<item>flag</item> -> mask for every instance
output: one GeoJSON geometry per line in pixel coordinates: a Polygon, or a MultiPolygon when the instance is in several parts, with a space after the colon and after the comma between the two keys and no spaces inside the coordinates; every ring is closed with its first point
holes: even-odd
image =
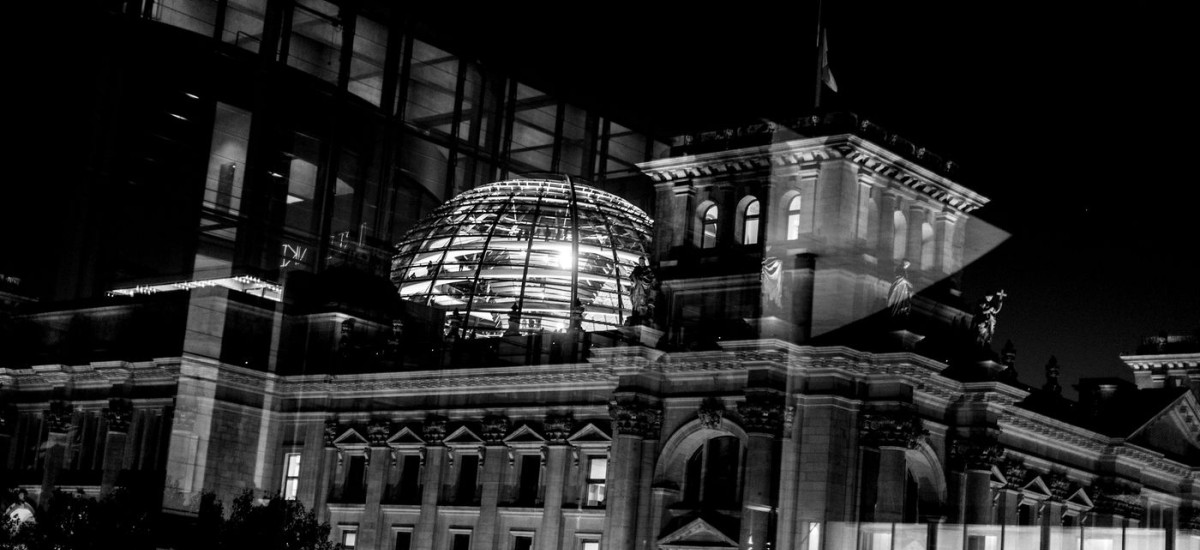
{"type": "Polygon", "coordinates": [[[828,56],[828,48],[826,34],[822,28],[820,50],[820,75],[821,81],[833,91],[838,92],[838,87],[829,67],[828,56]]]}

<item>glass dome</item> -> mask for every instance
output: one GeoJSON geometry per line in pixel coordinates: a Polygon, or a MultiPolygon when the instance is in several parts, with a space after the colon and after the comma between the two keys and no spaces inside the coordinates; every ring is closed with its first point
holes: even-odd
{"type": "Polygon", "coordinates": [[[631,272],[648,252],[652,220],[641,210],[616,195],[568,180],[563,181],[541,180],[517,180],[494,183],[469,190],[443,204],[404,236],[392,261],[392,279],[402,298],[460,313],[456,319],[448,314],[448,322],[462,327],[462,336],[496,336],[508,330],[510,318],[520,311],[519,332],[564,331],[570,326],[571,305],[576,299],[583,308],[582,329],[601,330],[621,325],[630,313],[631,272]]]}

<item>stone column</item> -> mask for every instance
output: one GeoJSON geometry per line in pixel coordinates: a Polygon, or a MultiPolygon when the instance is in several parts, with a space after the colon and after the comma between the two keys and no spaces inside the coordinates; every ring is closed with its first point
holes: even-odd
{"type": "Polygon", "coordinates": [[[894,213],[897,208],[900,199],[893,192],[885,191],[880,196],[877,251],[876,253],[879,260],[880,276],[885,280],[890,280],[893,271],[892,267],[894,239],[894,213]]]}
{"type": "Polygon", "coordinates": [[[625,398],[611,400],[609,409],[613,424],[614,444],[609,470],[604,529],[606,535],[604,539],[605,550],[634,550],[636,530],[635,520],[638,507],[638,491],[641,466],[642,444],[653,424],[657,428],[661,414],[659,410],[636,398],[625,398]]]}
{"type": "Polygon", "coordinates": [[[537,539],[537,549],[542,550],[555,550],[559,548],[562,530],[562,508],[569,448],[567,442],[573,423],[572,415],[548,414],[545,419],[544,430],[548,445],[544,449],[546,457],[542,522],[537,539]]]}
{"type": "Polygon", "coordinates": [[[923,237],[922,232],[922,225],[926,220],[926,211],[918,205],[914,204],[909,207],[907,218],[907,233],[906,256],[912,263],[913,270],[919,272],[924,276],[924,267],[921,262],[923,254],[922,241],[923,237]]]}
{"type": "Polygon", "coordinates": [[[103,412],[106,423],[106,429],[104,453],[102,465],[101,492],[102,496],[110,493],[118,480],[122,467],[129,425],[132,418],[132,405],[128,400],[120,399],[110,399],[109,407],[103,412]]]}
{"type": "Polygon", "coordinates": [[[475,550],[490,550],[501,546],[501,539],[496,535],[499,522],[498,507],[507,447],[503,440],[508,435],[509,419],[504,415],[490,415],[483,419],[482,435],[484,442],[481,463],[482,472],[480,508],[479,516],[472,539],[472,545],[475,550]]]}
{"type": "Polygon", "coordinates": [[[379,537],[379,525],[381,518],[381,505],[386,487],[387,475],[391,459],[391,450],[386,442],[392,428],[387,420],[374,420],[367,426],[367,434],[370,447],[366,450],[367,470],[367,482],[364,509],[359,525],[358,536],[358,545],[364,548],[375,548],[379,537]]]}
{"type": "Polygon", "coordinates": [[[68,435],[73,423],[73,410],[68,403],[61,401],[52,401],[49,409],[44,412],[44,419],[48,426],[48,439],[46,443],[46,449],[41,492],[38,503],[40,508],[45,509],[49,506],[59,473],[62,467],[66,448],[69,442],[68,435]]]}
{"type": "Polygon", "coordinates": [[[776,548],[792,548],[799,545],[795,542],[797,534],[807,532],[807,522],[797,519],[797,503],[799,499],[797,487],[799,479],[799,446],[802,438],[798,428],[800,423],[795,421],[798,407],[791,405],[784,407],[783,416],[780,469],[780,478],[778,484],[778,519],[775,536],[776,548]]]}
{"type": "Polygon", "coordinates": [[[423,448],[421,509],[413,537],[414,549],[428,549],[433,547],[437,518],[437,508],[442,479],[443,467],[446,457],[447,449],[442,443],[446,434],[446,419],[441,417],[431,417],[426,419],[423,428],[423,437],[427,446],[423,448]]]}
{"type": "Polygon", "coordinates": [[[739,404],[738,410],[748,436],[744,480],[743,506],[739,544],[742,550],[773,548],[774,534],[771,529],[771,517],[776,505],[775,490],[777,486],[776,467],[779,449],[778,440],[782,424],[782,396],[773,393],[755,392],[747,394],[746,401],[739,404]]]}
{"type": "MultiPolygon", "coordinates": [[[[902,522],[904,513],[905,493],[907,485],[907,452],[918,447],[927,434],[922,426],[920,418],[910,411],[888,411],[884,412],[864,412],[859,416],[860,445],[878,449],[879,455],[877,472],[864,471],[863,476],[875,474],[873,502],[864,502],[863,509],[869,511],[873,522],[902,522]]],[[[873,497],[865,492],[863,498],[873,497]]]]}
{"type": "Polygon", "coordinates": [[[994,524],[992,509],[991,468],[999,465],[1004,453],[1003,449],[988,437],[973,437],[954,441],[951,448],[951,461],[963,474],[962,486],[963,498],[962,522],[969,524],[994,524]]]}
{"type": "Polygon", "coordinates": [[[957,271],[958,267],[954,253],[954,233],[959,230],[956,224],[958,218],[955,214],[948,212],[941,212],[936,216],[935,229],[935,253],[934,264],[943,274],[949,274],[957,271]]]}
{"type": "MultiPolygon", "coordinates": [[[[338,452],[334,444],[337,437],[339,429],[336,419],[330,418],[325,421],[322,434],[322,447],[319,453],[320,458],[319,463],[315,464],[316,481],[313,496],[314,509],[318,521],[325,521],[328,516],[328,510],[327,503],[330,497],[338,467],[338,452]]],[[[303,457],[301,467],[305,471],[303,457]]],[[[302,489],[305,484],[301,483],[302,489]]]]}

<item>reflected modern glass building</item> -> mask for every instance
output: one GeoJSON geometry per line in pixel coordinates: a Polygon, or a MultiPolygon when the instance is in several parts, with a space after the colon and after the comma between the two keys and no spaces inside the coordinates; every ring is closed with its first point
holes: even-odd
{"type": "Polygon", "coordinates": [[[1078,403],[1064,398],[1054,362],[1043,385],[1016,380],[1017,349],[989,342],[998,307],[963,303],[960,273],[981,243],[972,216],[989,201],[957,180],[954,164],[861,116],[831,111],[685,135],[652,137],[571,98],[545,94],[551,83],[521,81],[465,53],[398,7],[375,2],[303,0],[132,0],[92,4],[79,84],[90,110],[54,194],[71,216],[52,235],[57,258],[0,280],[0,480],[45,510],[61,490],[102,497],[123,486],[149,487],[161,496],[160,547],[178,546],[208,493],[227,504],[244,490],[298,501],[331,525],[334,542],[378,550],[763,550],[955,550],[1200,548],[1200,407],[1194,337],[1163,338],[1127,358],[1138,383],[1096,379],[1081,383],[1078,403]]]}

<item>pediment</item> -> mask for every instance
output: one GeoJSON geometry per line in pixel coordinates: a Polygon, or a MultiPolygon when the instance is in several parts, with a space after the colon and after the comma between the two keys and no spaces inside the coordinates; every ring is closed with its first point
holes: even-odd
{"type": "Polygon", "coordinates": [[[1078,488],[1071,496],[1066,499],[1066,502],[1078,505],[1085,508],[1092,508],[1094,504],[1091,498],[1086,493],[1083,488],[1078,488]]]}
{"type": "Polygon", "coordinates": [[[1178,457],[1200,457],[1200,403],[1192,392],[1184,392],[1179,398],[1173,401],[1131,434],[1127,440],[1143,447],[1178,457]]]}
{"type": "Polygon", "coordinates": [[[515,430],[504,439],[505,443],[511,446],[532,445],[540,445],[545,443],[546,439],[539,434],[527,424],[523,424],[522,426],[515,430]]]}
{"type": "Polygon", "coordinates": [[[684,550],[703,549],[707,550],[728,548],[735,549],[739,547],[738,543],[720,530],[713,526],[702,518],[697,518],[658,540],[658,547],[663,550],[684,550]]]}
{"type": "Polygon", "coordinates": [[[426,442],[408,427],[405,427],[388,439],[387,443],[392,446],[423,446],[426,442]]]}
{"type": "Polygon", "coordinates": [[[1039,499],[1048,499],[1052,497],[1052,493],[1046,483],[1042,480],[1041,476],[1037,476],[1022,487],[1022,491],[1028,496],[1039,499]]]}
{"type": "Polygon", "coordinates": [[[566,439],[568,442],[576,445],[597,444],[611,444],[612,438],[593,423],[589,423],[566,439]]]}
{"type": "Polygon", "coordinates": [[[334,445],[338,447],[353,447],[368,446],[368,441],[354,429],[350,428],[340,436],[334,440],[334,445]]]}
{"type": "Polygon", "coordinates": [[[464,425],[446,437],[443,441],[444,444],[450,446],[456,446],[460,445],[475,446],[482,444],[483,442],[482,438],[477,435],[464,425]]]}

